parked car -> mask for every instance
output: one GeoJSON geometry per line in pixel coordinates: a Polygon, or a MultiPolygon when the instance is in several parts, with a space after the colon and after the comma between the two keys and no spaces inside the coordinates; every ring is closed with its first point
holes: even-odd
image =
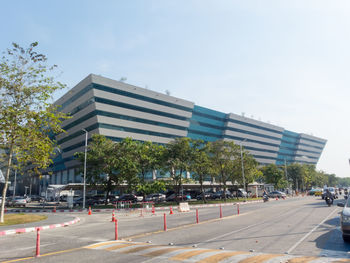
{"type": "Polygon", "coordinates": [[[31,196],[31,201],[42,202],[46,199],[45,198],[38,195],[31,195],[30,198],[31,196]]]}
{"type": "Polygon", "coordinates": [[[118,201],[125,201],[138,202],[138,199],[136,195],[132,194],[124,194],[121,196],[120,197],[118,201]]]}
{"type": "Polygon", "coordinates": [[[247,192],[243,189],[239,188],[237,192],[238,197],[248,197],[248,196],[247,192]]]}
{"type": "Polygon", "coordinates": [[[166,201],[175,201],[177,202],[182,201],[186,201],[187,199],[186,195],[185,194],[181,195],[181,194],[178,195],[174,193],[170,195],[166,198],[166,201]]]}
{"type": "Polygon", "coordinates": [[[159,193],[155,193],[153,194],[147,195],[145,199],[146,202],[162,202],[166,201],[166,195],[164,194],[159,193]]]}
{"type": "Polygon", "coordinates": [[[9,201],[9,205],[12,206],[20,206],[25,207],[27,203],[26,197],[22,196],[16,196],[13,200],[12,197],[9,201]]]}
{"type": "Polygon", "coordinates": [[[226,195],[226,198],[233,198],[233,197],[232,193],[228,190],[226,190],[225,194],[224,191],[218,191],[213,194],[213,199],[224,199],[226,195]]]}
{"type": "Polygon", "coordinates": [[[285,198],[286,196],[287,195],[283,192],[279,191],[273,191],[269,193],[268,192],[268,196],[271,198],[285,198]]]}
{"type": "MultiPolygon", "coordinates": [[[[100,204],[97,202],[99,201],[97,201],[90,197],[86,197],[85,204],[87,206],[91,206],[100,204]]],[[[83,197],[79,197],[77,198],[73,198],[73,206],[83,206],[83,197]]]]}
{"type": "Polygon", "coordinates": [[[342,234],[342,239],[343,237],[344,242],[350,242],[350,198],[349,198],[344,202],[338,202],[337,205],[341,207],[343,207],[340,218],[340,222],[342,234]]]}
{"type": "Polygon", "coordinates": [[[205,192],[203,193],[199,193],[201,194],[197,195],[196,199],[199,200],[203,200],[203,196],[204,198],[204,195],[207,200],[214,199],[213,195],[215,194],[211,192],[205,192]]]}
{"type": "Polygon", "coordinates": [[[27,204],[28,203],[32,202],[32,201],[31,197],[27,195],[28,196],[25,196],[27,204]]]}

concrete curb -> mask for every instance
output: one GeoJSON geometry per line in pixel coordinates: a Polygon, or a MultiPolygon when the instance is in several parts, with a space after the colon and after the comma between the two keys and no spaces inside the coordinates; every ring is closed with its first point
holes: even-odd
{"type": "MultiPolygon", "coordinates": [[[[53,212],[53,209],[10,209],[12,210],[7,210],[6,213],[60,213],[58,212],[65,213],[79,213],[88,212],[88,209],[82,210],[84,209],[57,209],[56,212],[53,212]]],[[[196,208],[217,207],[221,206],[242,205],[256,203],[261,203],[264,201],[262,200],[255,200],[257,201],[237,202],[224,203],[208,204],[194,205],[190,205],[190,208],[196,208]]],[[[125,212],[126,211],[140,211],[141,209],[146,210],[152,210],[152,206],[148,208],[139,208],[117,209],[110,209],[112,208],[104,209],[91,209],[92,213],[101,212],[113,212],[113,210],[116,212],[121,211],[125,212]]],[[[171,206],[165,206],[163,207],[155,207],[155,211],[169,211],[171,206]]],[[[271,198],[270,197],[270,201],[276,201],[275,199],[271,198]]],[[[172,206],[174,208],[178,206],[172,206]]],[[[282,200],[284,199],[279,199],[282,200]]]]}
{"type": "Polygon", "coordinates": [[[48,225],[37,227],[32,227],[15,229],[0,231],[0,236],[4,236],[7,235],[24,233],[33,232],[37,230],[38,229],[42,230],[51,229],[72,225],[80,221],[80,217],[79,219],[78,217],[73,220],[68,222],[56,224],[48,225]]]}

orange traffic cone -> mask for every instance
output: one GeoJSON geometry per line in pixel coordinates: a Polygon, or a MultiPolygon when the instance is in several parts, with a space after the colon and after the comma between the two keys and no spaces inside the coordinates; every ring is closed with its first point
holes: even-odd
{"type": "Polygon", "coordinates": [[[152,206],[152,215],[155,215],[155,208],[153,203],[152,206]]]}
{"type": "Polygon", "coordinates": [[[170,206],[170,214],[174,214],[173,211],[172,206],[170,206]]]}
{"type": "Polygon", "coordinates": [[[277,196],[276,195],[276,200],[279,200],[277,196]]]}
{"type": "Polygon", "coordinates": [[[112,221],[110,222],[115,222],[116,218],[115,220],[115,212],[113,208],[112,217],[112,221]]]}
{"type": "Polygon", "coordinates": [[[89,205],[88,215],[91,215],[92,214],[91,207],[89,205]]]}
{"type": "Polygon", "coordinates": [[[56,207],[55,205],[52,212],[56,213],[56,207]]]}

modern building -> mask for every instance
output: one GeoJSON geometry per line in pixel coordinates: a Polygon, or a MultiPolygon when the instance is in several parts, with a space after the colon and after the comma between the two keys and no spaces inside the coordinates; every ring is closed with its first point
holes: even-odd
{"type": "Polygon", "coordinates": [[[302,163],[317,164],[319,158],[326,143],[325,139],[305,134],[288,131],[281,127],[232,113],[224,113],[196,105],[192,102],[171,96],[92,74],[91,74],[54,103],[61,106],[61,111],[71,114],[72,118],[64,121],[63,126],[67,133],[58,135],[56,139],[61,149],[61,155],[54,160],[53,173],[50,180],[50,184],[78,183],[82,181],[81,174],[77,172],[77,168],[80,164],[74,158],[74,153],[84,151],[85,139],[85,133],[82,129],[88,131],[89,139],[93,133],[101,134],[114,141],[118,141],[129,136],[137,140],[166,144],[177,137],[188,137],[194,139],[201,139],[205,141],[213,141],[221,139],[234,141],[240,144],[253,155],[258,162],[263,165],[270,164],[280,164],[297,162],[302,163]]]}

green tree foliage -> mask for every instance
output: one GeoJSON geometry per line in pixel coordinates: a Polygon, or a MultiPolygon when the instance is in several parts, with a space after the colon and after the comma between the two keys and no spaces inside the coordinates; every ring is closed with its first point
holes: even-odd
{"type": "MultiPolygon", "coordinates": [[[[106,194],[106,201],[108,198],[110,193],[115,187],[119,185],[123,182],[123,178],[117,168],[119,161],[116,154],[117,149],[117,145],[103,135],[93,134],[91,142],[88,144],[87,159],[87,167],[86,180],[89,184],[102,186],[106,194]]],[[[79,152],[75,154],[76,158],[83,164],[85,159],[85,152],[79,152]]],[[[83,171],[83,165],[80,170],[83,171]]]]}
{"type": "MultiPolygon", "coordinates": [[[[208,143],[210,159],[211,163],[211,173],[217,178],[219,182],[222,186],[225,193],[227,188],[227,182],[230,181],[235,174],[234,172],[237,162],[234,161],[240,158],[240,150],[239,146],[234,144],[234,142],[230,141],[219,140],[217,141],[208,143]]],[[[223,196],[226,202],[226,195],[223,196]]]]}
{"type": "MultiPolygon", "coordinates": [[[[257,179],[262,176],[261,172],[257,169],[258,165],[258,163],[252,155],[242,147],[243,166],[244,172],[244,180],[245,182],[244,189],[247,189],[247,185],[254,182],[257,179]]],[[[234,161],[234,169],[231,178],[232,183],[234,184],[237,182],[242,185],[244,184],[243,180],[242,161],[241,155],[237,156],[237,152],[234,161]]]]}
{"type": "MultiPolygon", "coordinates": [[[[52,161],[52,156],[55,146],[55,142],[49,135],[63,132],[60,126],[61,120],[67,117],[62,113],[58,112],[57,108],[49,102],[54,92],[59,89],[65,87],[62,83],[56,82],[52,74],[56,66],[51,67],[46,64],[47,59],[46,56],[35,51],[38,43],[33,43],[27,48],[23,48],[13,42],[12,48],[7,50],[4,54],[0,62],[0,120],[1,118],[0,127],[1,132],[0,141],[0,147],[6,151],[6,164],[5,184],[2,194],[3,200],[5,200],[10,172],[14,167],[13,162],[14,155],[19,168],[24,167],[29,164],[34,168],[38,175],[42,169],[47,168],[52,161]]],[[[0,223],[4,221],[4,202],[2,202],[0,214],[0,223]]]]}
{"type": "Polygon", "coordinates": [[[166,189],[166,183],[163,181],[156,181],[152,182],[148,182],[140,184],[137,187],[137,191],[145,194],[146,195],[154,193],[164,192],[166,189]]]}
{"type": "Polygon", "coordinates": [[[273,164],[270,164],[261,168],[261,172],[263,173],[265,183],[272,184],[273,184],[276,189],[280,189],[284,187],[285,186],[284,183],[286,182],[284,173],[277,165],[273,164]]]}
{"type": "Polygon", "coordinates": [[[164,158],[165,170],[169,172],[170,174],[177,193],[179,194],[182,186],[183,180],[183,174],[189,171],[190,163],[192,155],[192,148],[190,142],[192,141],[188,138],[184,137],[185,138],[177,138],[173,141],[166,145],[166,149],[164,154],[164,158]]]}
{"type": "MultiPolygon", "coordinates": [[[[200,185],[201,192],[204,193],[203,183],[206,178],[210,174],[211,170],[211,160],[209,157],[209,149],[208,144],[206,144],[202,141],[198,140],[196,141],[192,141],[192,146],[193,148],[191,160],[189,169],[193,174],[191,175],[195,178],[194,179],[198,181],[200,185]]],[[[205,198],[205,195],[203,195],[203,199],[205,203],[207,202],[205,198]]]]}
{"type": "Polygon", "coordinates": [[[161,165],[161,161],[163,158],[164,151],[164,147],[160,145],[153,143],[149,141],[145,142],[141,142],[137,141],[135,151],[136,149],[135,157],[136,155],[136,160],[138,164],[141,176],[142,183],[145,182],[145,178],[147,173],[152,173],[153,171],[154,170],[159,169],[161,165]]]}

